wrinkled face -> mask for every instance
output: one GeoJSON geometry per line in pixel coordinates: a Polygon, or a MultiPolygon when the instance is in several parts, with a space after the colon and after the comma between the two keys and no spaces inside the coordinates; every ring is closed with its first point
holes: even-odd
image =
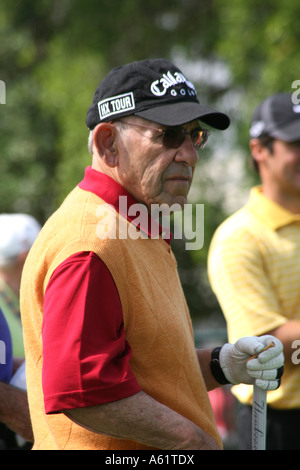
{"type": "MultiPolygon", "coordinates": [[[[117,170],[118,182],[131,193],[137,201],[144,204],[150,209],[151,204],[165,204],[169,205],[178,204],[182,206],[186,203],[194,172],[199,157],[189,134],[178,148],[168,148],[163,145],[162,136],[152,129],[129,125],[122,123],[117,138],[119,153],[119,164],[117,170]]],[[[131,123],[157,129],[164,129],[164,127],[141,118],[131,116],[125,120],[131,123]]],[[[198,121],[193,121],[183,126],[188,133],[199,126],[198,121]]]]}

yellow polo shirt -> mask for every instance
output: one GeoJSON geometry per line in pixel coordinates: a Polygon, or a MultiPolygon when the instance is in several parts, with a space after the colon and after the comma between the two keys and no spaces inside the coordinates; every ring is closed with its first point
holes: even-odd
{"type": "MultiPolygon", "coordinates": [[[[264,196],[260,187],[254,187],[251,191],[248,203],[222,223],[215,233],[211,243],[208,259],[208,270],[211,286],[217,297],[227,322],[229,342],[235,342],[239,337],[265,334],[289,320],[300,319],[300,214],[292,214],[264,196]]],[[[281,386],[277,391],[268,392],[268,401],[272,407],[282,409],[300,408],[300,365],[290,365],[286,364],[281,386]]],[[[252,386],[240,385],[233,387],[233,392],[242,403],[252,404],[252,386]]]]}

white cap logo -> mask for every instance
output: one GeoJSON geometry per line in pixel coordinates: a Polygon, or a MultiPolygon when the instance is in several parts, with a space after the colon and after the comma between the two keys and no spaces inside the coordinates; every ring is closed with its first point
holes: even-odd
{"type": "Polygon", "coordinates": [[[265,125],[263,121],[255,121],[250,129],[250,136],[254,138],[255,138],[261,135],[261,134],[264,129],[265,125]]]}
{"type": "Polygon", "coordinates": [[[300,104],[295,105],[293,107],[293,111],[296,113],[300,113],[300,104]]]}
{"type": "MultiPolygon", "coordinates": [[[[152,93],[156,96],[164,96],[169,88],[179,84],[184,83],[189,87],[189,96],[196,96],[196,91],[194,85],[189,81],[185,77],[182,73],[176,71],[173,75],[169,70],[166,74],[163,74],[162,78],[153,82],[150,87],[152,93]]],[[[172,96],[177,96],[177,92],[174,89],[170,91],[172,96]]]]}

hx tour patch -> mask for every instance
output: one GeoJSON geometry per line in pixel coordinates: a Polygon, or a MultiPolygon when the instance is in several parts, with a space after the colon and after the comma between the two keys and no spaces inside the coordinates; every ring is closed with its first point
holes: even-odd
{"type": "Polygon", "coordinates": [[[124,111],[133,110],[135,109],[135,103],[133,93],[129,92],[130,93],[123,94],[108,98],[104,100],[98,102],[98,107],[100,119],[103,120],[110,116],[124,112],[124,111]]]}

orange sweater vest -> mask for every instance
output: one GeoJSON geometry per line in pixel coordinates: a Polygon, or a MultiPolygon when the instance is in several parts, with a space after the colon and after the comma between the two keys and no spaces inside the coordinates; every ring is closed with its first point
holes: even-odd
{"type": "Polygon", "coordinates": [[[176,261],[169,245],[162,238],[151,239],[134,229],[138,237],[124,237],[124,230],[132,229],[132,224],[120,216],[97,196],[78,187],[71,192],[62,205],[46,223],[28,257],[24,268],[21,289],[21,308],[26,356],[28,396],[35,440],[34,449],[101,449],[106,450],[147,449],[147,447],[132,441],[106,437],[89,431],[73,423],[63,414],[45,415],[42,386],[42,371],[43,359],[41,334],[43,313],[43,297],[48,280],[57,266],[70,255],[80,251],[93,251],[104,261],[111,272],[119,292],[123,311],[126,336],[132,350],[131,367],[143,391],[197,424],[222,445],[215,423],[213,413],[196,355],[190,317],[178,275],[176,261]],[[123,239],[114,239],[107,236],[107,227],[116,222],[119,229],[122,225],[123,239]],[[103,208],[108,211],[103,219],[103,208]]]}

